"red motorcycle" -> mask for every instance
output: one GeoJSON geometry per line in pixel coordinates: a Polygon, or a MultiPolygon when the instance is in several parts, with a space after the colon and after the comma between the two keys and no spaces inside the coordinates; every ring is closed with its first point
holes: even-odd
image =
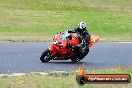
{"type": "MultiPolygon", "coordinates": [[[[48,47],[49,48],[45,50],[42,54],[40,58],[41,61],[43,62],[47,62],[51,60],[67,60],[71,59],[73,63],[74,62],[77,62],[83,59],[88,53],[87,51],[86,55],[80,56],[82,55],[76,55],[79,53],[72,52],[74,51],[68,48],[67,47],[68,43],[69,44],[73,46],[75,46],[79,44],[79,37],[78,39],[77,34],[74,33],[70,34],[72,33],[68,33],[68,31],[65,31],[65,32],[58,34],[55,35],[52,40],[52,45],[48,47]]],[[[98,43],[99,37],[100,36],[95,35],[91,35],[90,40],[90,44],[84,48],[88,48],[89,51],[89,47],[90,47],[96,43],[97,41],[98,43]]]]}

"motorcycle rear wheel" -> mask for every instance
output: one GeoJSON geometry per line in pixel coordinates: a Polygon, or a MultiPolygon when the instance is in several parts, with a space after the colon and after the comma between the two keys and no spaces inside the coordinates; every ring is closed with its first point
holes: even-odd
{"type": "Polygon", "coordinates": [[[75,57],[70,59],[72,60],[70,61],[74,62],[78,62],[82,59],[76,58],[75,57]]]}
{"type": "Polygon", "coordinates": [[[49,49],[46,49],[42,54],[40,58],[40,59],[42,62],[46,62],[50,61],[50,53],[49,49]]]}

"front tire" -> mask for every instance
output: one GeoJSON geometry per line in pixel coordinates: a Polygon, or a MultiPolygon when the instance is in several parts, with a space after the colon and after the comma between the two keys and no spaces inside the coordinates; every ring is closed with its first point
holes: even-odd
{"type": "Polygon", "coordinates": [[[46,62],[50,61],[50,53],[49,49],[46,49],[42,54],[40,58],[40,59],[42,62],[46,62]]]}

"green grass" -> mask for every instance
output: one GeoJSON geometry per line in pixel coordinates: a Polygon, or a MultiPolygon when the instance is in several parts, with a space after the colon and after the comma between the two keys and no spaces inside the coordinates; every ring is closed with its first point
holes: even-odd
{"type": "MultiPolygon", "coordinates": [[[[86,84],[83,86],[78,85],[76,81],[76,73],[69,73],[68,71],[68,74],[65,74],[61,75],[63,74],[57,75],[56,73],[52,74],[46,75],[44,76],[37,73],[28,73],[24,76],[21,76],[17,77],[19,76],[14,77],[16,76],[11,77],[5,76],[0,77],[0,88],[107,88],[105,87],[110,88],[131,88],[132,86],[132,84],[131,83],[127,84],[86,84]]],[[[87,73],[92,74],[92,73],[95,74],[95,73],[98,74],[128,74],[132,75],[132,69],[130,68],[125,69],[123,68],[120,68],[116,69],[100,69],[92,70],[88,70],[87,73]]]]}
{"type": "Polygon", "coordinates": [[[71,1],[63,0],[0,0],[0,41],[50,41],[54,34],[58,32],[63,31],[69,28],[73,28],[77,26],[77,25],[80,21],[84,21],[87,23],[88,29],[91,34],[96,34],[100,36],[102,41],[132,41],[132,35],[131,37],[132,31],[132,1],[130,0],[69,0],[71,1]]]}

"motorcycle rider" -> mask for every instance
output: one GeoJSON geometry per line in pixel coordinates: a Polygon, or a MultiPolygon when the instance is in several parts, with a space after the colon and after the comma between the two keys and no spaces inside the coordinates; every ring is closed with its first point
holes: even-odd
{"type": "Polygon", "coordinates": [[[85,57],[89,51],[89,50],[90,49],[85,47],[88,46],[90,42],[90,36],[91,36],[89,32],[87,31],[86,27],[86,23],[84,22],[80,22],[77,27],[77,28],[72,29],[68,29],[68,33],[77,33],[77,37],[78,37],[80,41],[79,45],[73,46],[72,46],[69,44],[66,46],[71,49],[75,52],[79,54],[77,55],[83,55],[81,56],[85,57]]]}

